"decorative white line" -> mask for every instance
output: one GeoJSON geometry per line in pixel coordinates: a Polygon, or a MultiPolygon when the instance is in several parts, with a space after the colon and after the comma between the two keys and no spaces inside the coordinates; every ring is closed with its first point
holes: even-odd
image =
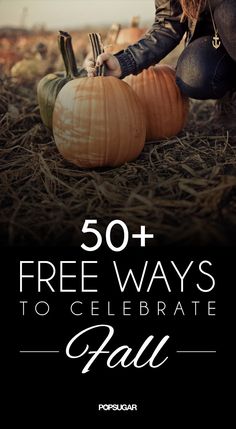
{"type": "Polygon", "coordinates": [[[216,353],[216,350],[177,350],[176,353],[216,353]]]}
{"type": "Polygon", "coordinates": [[[18,352],[23,353],[60,353],[60,351],[58,350],[21,350],[18,352]]]}

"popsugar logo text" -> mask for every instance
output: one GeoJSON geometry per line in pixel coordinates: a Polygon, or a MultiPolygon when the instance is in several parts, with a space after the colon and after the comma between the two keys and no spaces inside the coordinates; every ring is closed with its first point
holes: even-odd
{"type": "Polygon", "coordinates": [[[98,404],[98,410],[101,411],[137,411],[138,409],[138,408],[137,404],[98,404]]]}

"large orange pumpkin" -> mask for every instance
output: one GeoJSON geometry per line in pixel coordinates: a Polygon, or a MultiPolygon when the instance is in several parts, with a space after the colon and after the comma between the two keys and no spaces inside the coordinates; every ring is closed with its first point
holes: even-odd
{"type": "Polygon", "coordinates": [[[147,132],[146,137],[146,141],[151,141],[176,135],[182,130],[186,122],[188,111],[188,99],[182,95],[175,81],[175,72],[173,68],[167,65],[156,65],[145,70],[136,76],[132,75],[127,76],[124,80],[130,85],[142,101],[145,112],[147,132]]]}
{"type": "Polygon", "coordinates": [[[107,166],[118,166],[124,163],[135,159],[140,153],[144,147],[146,129],[144,112],[139,98],[128,84],[114,77],[99,76],[88,78],[74,79],[61,89],[57,97],[53,114],[53,131],[56,144],[59,151],[66,159],[79,166],[87,168],[107,166]]]}

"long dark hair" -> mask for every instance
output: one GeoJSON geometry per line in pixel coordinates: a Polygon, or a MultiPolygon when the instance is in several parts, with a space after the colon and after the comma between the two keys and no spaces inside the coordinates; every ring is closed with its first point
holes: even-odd
{"type": "Polygon", "coordinates": [[[183,17],[197,18],[199,13],[200,12],[205,8],[207,0],[180,0],[181,5],[183,10],[183,17]]]}

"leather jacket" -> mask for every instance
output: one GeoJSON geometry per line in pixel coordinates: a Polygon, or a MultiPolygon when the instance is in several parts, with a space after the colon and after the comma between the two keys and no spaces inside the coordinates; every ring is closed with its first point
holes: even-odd
{"type": "MultiPolygon", "coordinates": [[[[187,44],[194,39],[199,20],[199,16],[195,19],[182,19],[182,10],[180,2],[177,0],[155,0],[155,20],[151,28],[147,32],[144,37],[135,44],[130,46],[125,50],[117,53],[116,56],[118,58],[122,71],[122,78],[129,74],[138,74],[144,69],[159,62],[163,58],[179,44],[186,32],[186,36],[187,44]]],[[[203,14],[204,16],[202,21],[206,23],[205,28],[210,24],[210,28],[212,24],[209,18],[209,11],[206,10],[203,14]]],[[[223,0],[211,0],[213,8],[223,0]]],[[[205,35],[203,27],[202,30],[198,31],[198,35],[205,35]]]]}

